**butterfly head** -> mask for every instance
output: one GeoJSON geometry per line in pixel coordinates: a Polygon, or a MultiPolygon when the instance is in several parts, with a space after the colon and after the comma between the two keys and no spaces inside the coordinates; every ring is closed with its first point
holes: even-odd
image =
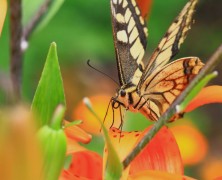
{"type": "Polygon", "coordinates": [[[127,109],[128,109],[127,93],[125,89],[123,88],[121,88],[117,90],[116,96],[112,98],[112,106],[115,110],[116,109],[120,107],[120,105],[127,109]]]}
{"type": "Polygon", "coordinates": [[[121,105],[125,107],[125,106],[120,97],[127,95],[125,94],[127,93],[123,91],[119,92],[121,91],[117,92],[115,97],[112,98],[112,107],[115,109],[119,108],[120,106],[121,105]]]}

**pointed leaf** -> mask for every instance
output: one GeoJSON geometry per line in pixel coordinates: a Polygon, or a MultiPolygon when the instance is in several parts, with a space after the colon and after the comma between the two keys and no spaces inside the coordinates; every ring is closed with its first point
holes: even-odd
{"type": "Polygon", "coordinates": [[[34,97],[32,104],[32,110],[36,115],[38,118],[40,122],[38,123],[41,125],[49,124],[52,117],[54,111],[59,104],[61,104],[65,105],[65,98],[62,79],[59,65],[58,60],[56,48],[56,44],[52,43],[49,50],[48,54],[42,74],[36,91],[34,97]]]}

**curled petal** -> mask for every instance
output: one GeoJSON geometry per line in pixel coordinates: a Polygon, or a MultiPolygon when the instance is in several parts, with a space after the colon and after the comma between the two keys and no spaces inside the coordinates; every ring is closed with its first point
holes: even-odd
{"type": "Polygon", "coordinates": [[[91,180],[98,180],[102,179],[102,159],[97,153],[90,151],[79,151],[81,152],[76,152],[71,154],[72,156],[72,161],[70,165],[69,169],[63,171],[62,173],[62,177],[73,177],[77,179],[87,179],[87,178],[91,180]]]}
{"type": "Polygon", "coordinates": [[[191,101],[187,107],[186,106],[185,112],[189,112],[195,109],[200,106],[207,104],[214,103],[222,103],[222,86],[218,86],[214,85],[215,86],[210,86],[203,88],[197,96],[191,101]]]}
{"type": "Polygon", "coordinates": [[[130,176],[128,179],[129,180],[155,180],[153,179],[158,180],[193,180],[195,179],[185,176],[184,176],[180,174],[172,174],[167,172],[159,171],[145,170],[147,171],[142,171],[130,176]]]}
{"type": "MultiPolygon", "coordinates": [[[[92,136],[91,135],[87,133],[82,129],[76,125],[72,125],[74,126],[69,126],[65,128],[65,132],[66,136],[70,139],[74,139],[72,140],[79,142],[86,144],[90,142],[92,138],[92,136]]],[[[64,121],[66,125],[67,124],[70,122],[64,121]]]]}
{"type": "MultiPolygon", "coordinates": [[[[166,127],[163,127],[154,137],[150,142],[134,160],[131,164],[130,173],[130,174],[134,174],[140,171],[147,170],[154,170],[165,171],[171,173],[179,174],[183,174],[183,166],[179,148],[173,135],[170,130],[166,127]]],[[[151,129],[151,127],[148,127],[140,136],[138,140],[138,141],[143,137],[145,133],[151,129]]]]}

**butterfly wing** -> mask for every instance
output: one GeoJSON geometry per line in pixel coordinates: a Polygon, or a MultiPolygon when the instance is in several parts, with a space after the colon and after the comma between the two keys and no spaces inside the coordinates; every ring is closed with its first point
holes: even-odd
{"type": "Polygon", "coordinates": [[[148,63],[142,76],[140,81],[140,85],[144,84],[143,83],[152,72],[155,69],[159,69],[162,67],[172,59],[178,52],[181,44],[182,44],[186,37],[187,32],[190,28],[192,21],[192,17],[194,10],[195,7],[197,3],[197,0],[190,0],[185,6],[169,28],[167,32],[160,42],[158,46],[152,55],[148,63]]]}
{"type": "Polygon", "coordinates": [[[141,94],[143,98],[147,99],[149,108],[151,113],[149,118],[152,120],[157,120],[168,108],[171,104],[187,86],[190,81],[191,81],[204,65],[199,58],[195,57],[188,57],[186,58],[182,58],[178,60],[172,62],[166,65],[159,70],[157,69],[153,71],[152,75],[148,77],[148,78],[143,85],[141,89],[141,94]]]}
{"type": "Polygon", "coordinates": [[[144,67],[142,60],[145,53],[146,46],[147,30],[144,20],[141,16],[141,12],[137,5],[135,0],[111,0],[110,3],[111,3],[112,21],[114,41],[116,55],[118,71],[120,83],[121,85],[126,84],[130,82],[137,84],[142,74],[144,67]]]}

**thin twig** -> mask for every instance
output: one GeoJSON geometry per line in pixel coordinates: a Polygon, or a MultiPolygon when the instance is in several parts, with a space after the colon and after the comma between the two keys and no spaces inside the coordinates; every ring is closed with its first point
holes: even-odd
{"type": "Polygon", "coordinates": [[[21,72],[22,66],[22,54],[21,47],[22,27],[21,21],[22,15],[21,4],[21,0],[10,0],[10,52],[11,58],[10,56],[10,61],[11,67],[10,65],[11,77],[13,86],[13,90],[15,98],[18,99],[20,98],[21,78],[21,76],[22,70],[21,72]]]}
{"type": "Polygon", "coordinates": [[[29,38],[31,34],[43,17],[43,16],[51,5],[53,1],[54,0],[45,0],[45,1],[33,17],[28,25],[24,28],[22,26],[22,13],[21,0],[10,0],[10,29],[11,33],[10,44],[10,52],[11,58],[10,62],[11,76],[13,88],[13,93],[14,95],[16,100],[19,100],[21,95],[21,78],[22,74],[23,56],[24,50],[27,48],[22,46],[22,42],[24,41],[26,42],[29,38]]]}
{"type": "Polygon", "coordinates": [[[5,73],[2,71],[0,71],[0,90],[2,90],[5,96],[5,99],[8,99],[10,101],[12,100],[13,92],[12,83],[10,77],[5,73]]]}
{"type": "Polygon", "coordinates": [[[22,39],[26,41],[28,40],[33,31],[42,19],[46,12],[47,12],[53,1],[54,0],[45,0],[45,1],[40,7],[36,13],[32,18],[26,27],[24,27],[24,29],[22,39]]]}
{"type": "Polygon", "coordinates": [[[175,113],[176,115],[176,106],[182,103],[183,101],[192,89],[197,85],[199,81],[203,79],[205,76],[206,75],[211,72],[216,65],[222,60],[222,44],[215,52],[200,72],[192,81],[187,87],[174,102],[170,107],[159,119],[154,125],[151,130],[147,132],[141,140],[129,155],[124,159],[123,164],[124,169],[128,167],[128,166],[131,162],[141,151],[149,142],[154,136],[167,122],[175,113]]]}

